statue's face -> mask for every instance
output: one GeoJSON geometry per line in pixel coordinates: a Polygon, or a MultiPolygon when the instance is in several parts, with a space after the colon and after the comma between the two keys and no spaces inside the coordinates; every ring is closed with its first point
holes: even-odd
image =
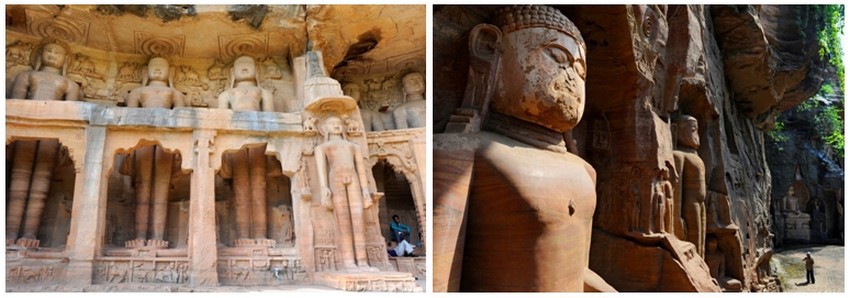
{"type": "Polygon", "coordinates": [[[412,74],[405,76],[403,80],[403,86],[405,94],[421,94],[425,92],[424,76],[420,73],[412,73],[412,74]]]}
{"type": "Polygon", "coordinates": [[[325,129],[327,133],[332,134],[342,134],[343,130],[342,120],[340,118],[334,117],[329,117],[325,122],[325,129]]]}
{"type": "Polygon", "coordinates": [[[580,121],[585,105],[585,60],[584,49],[574,38],[557,30],[546,28],[526,28],[505,34],[503,40],[503,52],[501,56],[501,67],[493,100],[493,109],[499,112],[541,125],[560,132],[566,131],[572,128],[580,121]]]}
{"type": "Polygon", "coordinates": [[[234,73],[236,81],[249,80],[253,80],[256,76],[256,67],[254,59],[246,56],[242,56],[234,61],[234,73]]]}
{"type": "Polygon", "coordinates": [[[361,94],[360,92],[360,88],[355,84],[348,84],[343,87],[343,90],[344,94],[349,96],[353,98],[354,100],[359,102],[361,94]]]}
{"type": "Polygon", "coordinates": [[[678,138],[679,144],[690,148],[697,149],[700,144],[698,130],[698,124],[696,120],[687,120],[679,123],[678,131],[678,138]]]}
{"type": "Polygon", "coordinates": [[[160,58],[154,58],[149,61],[148,66],[148,76],[149,80],[154,81],[167,81],[169,72],[169,65],[166,59],[160,58]]]}
{"type": "Polygon", "coordinates": [[[57,44],[46,44],[43,49],[42,54],[42,61],[43,65],[52,67],[57,68],[61,68],[64,64],[67,53],[65,49],[61,46],[57,44]]]}

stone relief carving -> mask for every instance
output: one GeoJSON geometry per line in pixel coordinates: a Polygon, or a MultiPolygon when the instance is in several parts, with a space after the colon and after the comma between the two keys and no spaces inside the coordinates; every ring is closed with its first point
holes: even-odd
{"type": "Polygon", "coordinates": [[[55,16],[48,12],[44,12],[28,9],[26,10],[27,22],[27,27],[30,33],[34,35],[46,38],[48,37],[60,39],[71,43],[84,45],[87,43],[90,24],[82,21],[69,18],[62,16],[55,16]]]}
{"type": "Polygon", "coordinates": [[[35,266],[7,266],[6,273],[6,283],[41,283],[56,281],[56,273],[57,269],[52,266],[47,265],[35,266]]]}
{"type": "Polygon", "coordinates": [[[185,35],[172,35],[158,34],[136,31],[135,34],[135,42],[134,46],[136,53],[148,56],[158,56],[162,57],[179,56],[183,56],[186,38],[185,35]]]}
{"type": "Polygon", "coordinates": [[[251,54],[252,55],[268,55],[268,42],[269,38],[268,33],[258,33],[256,34],[248,34],[226,35],[219,36],[219,56],[225,59],[251,54]]]}
{"type": "Polygon", "coordinates": [[[106,260],[96,261],[95,268],[94,281],[98,283],[153,283],[176,284],[184,284],[188,283],[190,266],[187,260],[158,260],[124,259],[122,260],[106,260]]]}

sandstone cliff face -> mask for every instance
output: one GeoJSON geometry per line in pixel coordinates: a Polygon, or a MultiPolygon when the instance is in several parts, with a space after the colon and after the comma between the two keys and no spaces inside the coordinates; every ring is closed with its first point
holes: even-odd
{"type": "MultiPolygon", "coordinates": [[[[705,165],[707,235],[717,238],[728,278],[740,280],[744,291],[776,291],[779,286],[770,274],[769,262],[772,251],[770,208],[771,177],[766,160],[762,128],[768,125],[775,113],[789,108],[812,95],[821,85],[821,65],[817,63],[817,47],[812,34],[802,35],[794,20],[805,11],[793,6],[557,6],[576,24],[587,44],[587,104],[582,122],[572,132],[579,155],[592,164],[597,173],[597,202],[589,267],[619,291],[721,291],[709,275],[709,267],[693,246],[679,241],[672,234],[660,232],[654,220],[659,216],[652,205],[658,197],[665,198],[665,184],[680,178],[671,171],[677,134],[672,119],[689,114],[698,120],[701,146],[697,152],[705,165]]],[[[472,26],[485,21],[495,8],[484,6],[435,6],[434,53],[434,132],[440,133],[453,110],[461,104],[467,68],[466,47],[467,33],[472,26]]]]}

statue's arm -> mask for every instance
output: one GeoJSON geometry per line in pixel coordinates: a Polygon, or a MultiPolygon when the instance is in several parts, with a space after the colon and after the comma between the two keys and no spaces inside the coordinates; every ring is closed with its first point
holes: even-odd
{"type": "Polygon", "coordinates": [[[406,111],[403,107],[399,107],[393,110],[393,116],[396,130],[397,129],[404,129],[408,128],[407,115],[406,111]]]}
{"type": "Polygon", "coordinates": [[[382,131],[386,130],[385,125],[384,127],[383,119],[380,114],[380,113],[374,111],[368,110],[367,110],[369,115],[371,119],[372,131],[382,131]]]}
{"type": "Polygon", "coordinates": [[[269,112],[273,112],[275,111],[274,107],[273,96],[271,92],[267,90],[263,89],[262,90],[262,111],[269,112]]]}
{"type": "Polygon", "coordinates": [[[186,97],[183,93],[176,89],[173,89],[174,95],[174,101],[173,106],[174,108],[181,107],[187,107],[189,106],[186,101],[186,97]]]}
{"type": "Polygon", "coordinates": [[[18,75],[15,80],[12,90],[11,97],[13,99],[27,99],[27,93],[29,86],[30,76],[31,72],[27,71],[18,75]]]}
{"type": "Polygon", "coordinates": [[[320,201],[323,206],[329,209],[333,209],[333,204],[331,200],[331,192],[328,186],[328,181],[327,162],[324,151],[326,147],[319,145],[314,151],[314,157],[316,162],[317,172],[318,177],[321,191],[321,197],[320,201]]]}
{"type": "Polygon", "coordinates": [[[140,99],[141,95],[140,88],[136,88],[131,91],[127,96],[126,100],[125,100],[127,108],[128,107],[140,107],[140,99]]]}
{"type": "Polygon", "coordinates": [[[68,87],[66,91],[65,98],[66,101],[77,101],[81,99],[82,98],[81,94],[81,90],[78,84],[69,79],[66,79],[68,84],[68,87]]]}
{"type": "Polygon", "coordinates": [[[225,91],[218,95],[218,108],[221,109],[229,109],[229,102],[227,94],[228,92],[226,89],[225,91]]]}
{"type": "Polygon", "coordinates": [[[360,146],[353,142],[351,146],[355,160],[355,165],[357,172],[364,201],[368,201],[366,208],[371,205],[371,200],[372,200],[369,189],[368,180],[369,182],[366,172],[364,157],[360,149],[360,146]]]}

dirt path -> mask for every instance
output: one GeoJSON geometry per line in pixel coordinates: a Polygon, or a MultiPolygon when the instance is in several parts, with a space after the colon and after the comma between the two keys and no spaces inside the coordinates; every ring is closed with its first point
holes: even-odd
{"type": "Polygon", "coordinates": [[[844,246],[826,245],[828,246],[812,246],[790,247],[778,252],[774,254],[774,261],[772,261],[783,284],[785,292],[844,292],[844,271],[845,267],[844,258],[844,246]],[[815,263],[814,270],[816,283],[812,284],[806,284],[805,273],[805,268],[803,260],[806,252],[811,252],[815,263]]]}

